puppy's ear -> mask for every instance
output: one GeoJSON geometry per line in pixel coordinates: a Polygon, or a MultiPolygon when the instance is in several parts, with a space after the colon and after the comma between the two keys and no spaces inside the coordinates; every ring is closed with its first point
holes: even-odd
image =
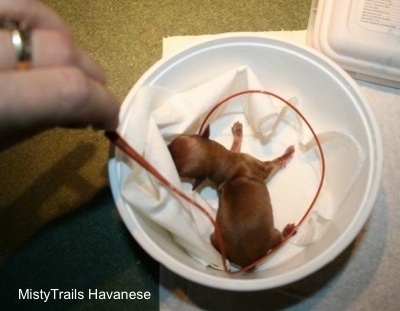
{"type": "Polygon", "coordinates": [[[206,125],[208,126],[206,127],[201,135],[201,136],[205,138],[209,138],[210,134],[210,125],[206,125]]]}

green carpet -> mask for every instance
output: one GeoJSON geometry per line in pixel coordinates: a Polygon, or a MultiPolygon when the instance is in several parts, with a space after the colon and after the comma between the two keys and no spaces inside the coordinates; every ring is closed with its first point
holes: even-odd
{"type": "MultiPolygon", "coordinates": [[[[99,309],[114,310],[132,309],[135,304],[145,310],[158,309],[158,264],[145,254],[127,232],[119,218],[108,187],[107,162],[109,147],[102,135],[89,129],[74,130],[54,129],[41,134],[0,154],[0,296],[0,310],[44,309],[55,310],[99,309]],[[152,292],[152,299],[146,301],[69,299],[46,302],[18,300],[18,289],[29,289],[36,290],[54,288],[65,290],[75,289],[85,291],[89,289],[107,290],[148,291],[152,292]]],[[[77,44],[87,51],[103,65],[108,73],[109,87],[122,100],[138,78],[162,56],[162,37],[180,35],[193,35],[240,31],[295,30],[306,28],[311,0],[238,1],[228,0],[173,1],[93,0],[45,0],[67,20],[73,30],[77,44]]]]}

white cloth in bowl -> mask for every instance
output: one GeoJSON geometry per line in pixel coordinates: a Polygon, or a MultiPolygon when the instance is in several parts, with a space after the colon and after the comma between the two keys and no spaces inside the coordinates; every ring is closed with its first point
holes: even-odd
{"type": "MultiPolygon", "coordinates": [[[[236,120],[242,122],[244,127],[242,150],[262,160],[269,160],[281,155],[289,145],[295,145],[296,151],[293,160],[268,183],[274,214],[276,227],[282,230],[287,223],[297,223],[308,207],[318,186],[320,175],[320,160],[314,140],[308,129],[294,112],[283,103],[272,97],[260,94],[239,96],[217,110],[211,121],[211,137],[228,148],[232,140],[231,127],[236,120]]],[[[219,101],[236,92],[248,89],[268,90],[268,86],[263,86],[249,67],[243,66],[224,73],[205,83],[180,93],[162,88],[153,87],[142,87],[122,110],[119,131],[130,144],[176,186],[181,187],[189,194],[194,196],[211,214],[215,215],[218,204],[218,197],[214,185],[206,182],[196,193],[192,193],[190,185],[179,178],[172,159],[166,145],[179,134],[196,134],[205,116],[219,101]]],[[[214,229],[203,213],[189,203],[179,198],[159,184],[158,181],[132,160],[126,159],[130,170],[123,184],[122,196],[132,209],[150,219],[170,233],[174,241],[199,261],[207,265],[222,269],[220,254],[212,246],[208,238],[214,229]]],[[[301,251],[302,247],[316,240],[323,230],[324,225],[334,214],[357,177],[362,161],[362,152],[356,141],[346,133],[331,132],[317,133],[322,141],[327,167],[325,185],[309,219],[291,241],[291,249],[282,249],[282,251],[301,251]]],[[[297,103],[296,94],[278,94],[284,97],[288,95],[301,111],[301,103],[297,103]]]]}

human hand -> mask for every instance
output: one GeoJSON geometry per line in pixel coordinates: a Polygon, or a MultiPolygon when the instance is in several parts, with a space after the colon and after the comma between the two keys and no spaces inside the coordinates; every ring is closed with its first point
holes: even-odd
{"type": "Polygon", "coordinates": [[[0,13],[0,21],[6,19],[16,21],[28,27],[30,36],[31,56],[29,67],[21,69],[19,65],[18,55],[12,41],[12,34],[10,30],[0,28],[0,149],[4,148],[46,129],[57,126],[72,127],[80,127],[89,125],[108,130],[114,130],[118,123],[119,102],[107,88],[105,74],[100,65],[74,44],[71,30],[58,14],[41,2],[36,0],[1,0],[0,13]]]}

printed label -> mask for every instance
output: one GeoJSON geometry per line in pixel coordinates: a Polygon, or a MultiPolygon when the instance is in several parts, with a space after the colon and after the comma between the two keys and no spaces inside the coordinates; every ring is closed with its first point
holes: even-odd
{"type": "Polygon", "coordinates": [[[400,35],[400,0],[362,0],[359,6],[359,19],[361,26],[369,30],[400,35]]]}

